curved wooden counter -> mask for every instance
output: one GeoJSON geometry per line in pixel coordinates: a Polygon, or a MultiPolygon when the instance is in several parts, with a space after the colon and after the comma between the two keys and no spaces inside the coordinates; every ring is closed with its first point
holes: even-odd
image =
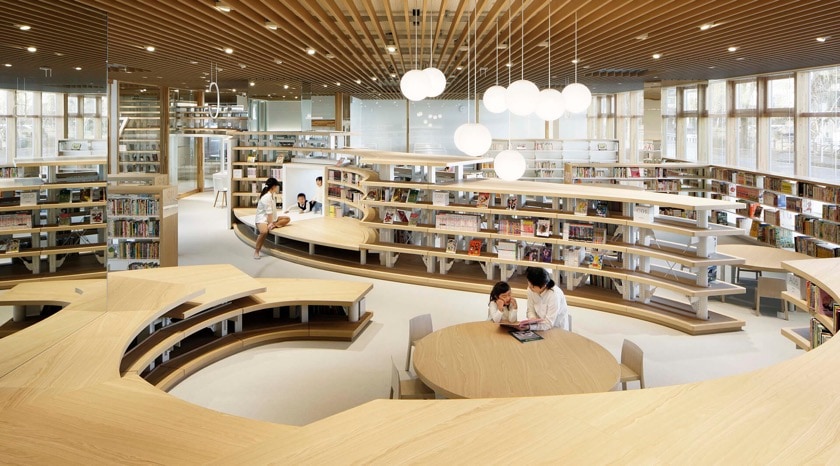
{"type": "Polygon", "coordinates": [[[437,393],[447,398],[473,398],[537,396],[602,392],[611,390],[619,381],[620,369],[615,357],[599,344],[580,335],[559,329],[538,332],[543,340],[521,343],[509,334],[510,328],[491,322],[470,322],[440,329],[416,342],[413,361],[417,376],[437,393]]]}
{"type": "MultiPolygon", "coordinates": [[[[195,406],[163,393],[131,373],[119,375],[121,355],[139,327],[181,302],[191,301],[202,288],[155,280],[152,272],[141,278],[126,271],[109,276],[107,300],[103,289],[91,293],[39,324],[0,340],[0,423],[0,458],[9,463],[132,463],[147,462],[188,464],[216,462],[229,464],[304,463],[324,464],[464,461],[502,463],[520,462],[631,463],[828,463],[840,461],[840,443],[836,427],[840,414],[840,372],[836,371],[840,342],[833,340],[792,360],[747,374],[692,384],[633,391],[550,397],[466,400],[374,401],[304,427],[291,427],[235,417],[195,406]]],[[[820,283],[840,296],[840,259],[822,259],[820,283]]]]}

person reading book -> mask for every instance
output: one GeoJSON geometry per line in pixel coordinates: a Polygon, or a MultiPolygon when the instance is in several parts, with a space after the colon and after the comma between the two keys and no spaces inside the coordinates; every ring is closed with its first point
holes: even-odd
{"type": "Polygon", "coordinates": [[[267,179],[261,192],[256,211],[255,222],[258,232],[257,240],[255,244],[254,259],[260,260],[260,252],[269,231],[275,228],[283,227],[290,222],[290,218],[286,216],[277,216],[274,196],[279,190],[280,183],[277,179],[272,177],[267,179]]]}
{"type": "Polygon", "coordinates": [[[548,272],[540,267],[528,267],[525,274],[528,283],[527,294],[527,320],[521,322],[519,328],[523,330],[547,330],[553,327],[558,327],[569,331],[568,314],[568,308],[564,294],[551,278],[548,272]]]}
{"type": "Polygon", "coordinates": [[[317,189],[316,188],[316,193],[314,198],[311,202],[311,208],[312,212],[317,213],[322,213],[324,197],[323,194],[323,176],[317,176],[315,180],[317,189]]]}
{"type": "Polygon", "coordinates": [[[513,322],[518,322],[518,308],[516,300],[512,296],[510,285],[504,281],[500,281],[495,284],[492,289],[490,294],[490,298],[488,306],[488,320],[498,323],[502,321],[513,322]]]}

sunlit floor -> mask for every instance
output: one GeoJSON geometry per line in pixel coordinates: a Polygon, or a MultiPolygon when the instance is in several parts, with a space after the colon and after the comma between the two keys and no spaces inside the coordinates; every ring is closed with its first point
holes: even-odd
{"type": "MultiPolygon", "coordinates": [[[[374,287],[367,299],[367,309],[374,311],[374,321],[355,342],[293,342],[269,345],[242,352],[210,366],[190,377],[170,392],[175,396],[212,409],[237,415],[291,425],[304,425],[369,401],[389,396],[390,358],[400,366],[404,364],[407,349],[408,319],[417,314],[432,313],[435,328],[486,318],[487,297],[482,294],[439,289],[343,275],[288,263],[269,256],[254,261],[252,249],[237,239],[229,228],[225,209],[213,207],[213,192],[206,192],[180,200],[179,223],[179,264],[188,265],[227,262],[254,276],[341,279],[374,282],[374,287]]],[[[712,309],[747,321],[744,332],[693,337],[658,325],[592,310],[572,308],[574,331],[598,342],[618,357],[623,338],[629,338],[644,350],[646,383],[651,387],[705,380],[753,370],[802,354],[780,334],[780,327],[807,326],[807,316],[802,313],[793,313],[789,322],[774,316],[779,303],[767,299],[761,317],[754,316],[749,308],[733,304],[734,298],[725,303],[711,302],[712,309]]],[[[737,301],[748,306],[750,300],[740,297],[737,301]]]]}

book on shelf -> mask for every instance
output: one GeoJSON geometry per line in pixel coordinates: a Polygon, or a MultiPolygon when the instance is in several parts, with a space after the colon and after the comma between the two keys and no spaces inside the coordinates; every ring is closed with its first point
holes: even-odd
{"type": "Polygon", "coordinates": [[[257,176],[257,171],[256,167],[247,167],[247,178],[256,178],[257,176]]]}
{"type": "Polygon", "coordinates": [[[468,254],[470,256],[481,256],[482,240],[477,239],[473,239],[469,241],[468,254]]]}
{"type": "Polygon", "coordinates": [[[447,241],[446,246],[446,250],[445,248],[446,253],[453,253],[453,254],[457,252],[457,243],[455,239],[450,237],[447,241]]]}
{"type": "Polygon", "coordinates": [[[91,188],[91,195],[90,200],[93,202],[98,202],[104,199],[104,188],[98,187],[94,188],[91,188]]]}
{"type": "Polygon", "coordinates": [[[535,236],[535,223],[533,219],[521,219],[520,221],[521,225],[520,228],[522,236],[535,236]]]}
{"type": "Polygon", "coordinates": [[[517,197],[512,195],[508,197],[506,202],[507,208],[507,209],[512,210],[516,210],[518,202],[517,201],[517,197]]]}
{"type": "Polygon", "coordinates": [[[601,217],[607,217],[609,212],[607,203],[603,201],[599,201],[596,203],[595,210],[595,215],[601,217]]]}
{"type": "Polygon", "coordinates": [[[534,231],[535,236],[542,237],[550,237],[552,233],[551,230],[551,223],[550,219],[538,219],[536,222],[535,233],[534,231]]]}
{"type": "Polygon", "coordinates": [[[633,220],[637,222],[641,222],[652,223],[654,220],[654,207],[649,205],[645,205],[635,204],[633,211],[633,220]]]}
{"type": "Polygon", "coordinates": [[[394,219],[395,213],[394,209],[386,209],[384,213],[383,222],[385,224],[392,224],[394,223],[394,219]]]}
{"type": "Polygon", "coordinates": [[[535,245],[526,245],[526,247],[524,248],[521,260],[525,261],[538,262],[540,259],[540,247],[535,245]]]}
{"type": "Polygon", "coordinates": [[[565,247],[563,250],[563,261],[565,265],[572,267],[579,267],[583,261],[585,256],[585,252],[583,248],[577,247],[565,247]]]}
{"type": "Polygon", "coordinates": [[[433,205],[438,206],[449,206],[449,192],[445,191],[435,191],[432,197],[433,205]]]}
{"type": "Polygon", "coordinates": [[[591,259],[589,264],[589,268],[596,269],[603,269],[603,253],[598,250],[591,250],[591,259]]]}
{"type": "Polygon", "coordinates": [[[403,223],[409,223],[409,220],[408,215],[405,210],[399,209],[396,211],[400,222],[403,223]]]}
{"type": "Polygon", "coordinates": [[[499,241],[496,247],[497,251],[497,255],[499,259],[512,260],[517,260],[518,243],[513,241],[499,241]]]}
{"type": "Polygon", "coordinates": [[[62,209],[57,218],[58,225],[70,225],[71,221],[71,215],[66,209],[62,209]]]}
{"type": "Polygon", "coordinates": [[[476,203],[476,207],[485,207],[483,208],[489,207],[490,198],[490,194],[482,192],[477,194],[476,203]]]}
{"type": "Polygon", "coordinates": [[[91,224],[99,223],[103,223],[103,209],[100,207],[92,207],[90,210],[90,215],[89,220],[91,224]]]}
{"type": "Polygon", "coordinates": [[[370,190],[369,190],[363,199],[366,200],[376,201],[380,200],[380,190],[375,188],[374,188],[370,190]]]}
{"type": "Polygon", "coordinates": [[[254,155],[248,155],[246,159],[247,163],[255,163],[256,161],[256,156],[254,155]]]}
{"type": "Polygon", "coordinates": [[[20,192],[20,206],[28,206],[37,205],[39,193],[38,191],[31,191],[27,192],[20,192]]]}
{"type": "Polygon", "coordinates": [[[236,169],[232,169],[232,178],[237,179],[239,179],[243,177],[243,170],[240,168],[234,168],[236,169]]]}
{"type": "Polygon", "coordinates": [[[418,202],[419,198],[419,193],[421,192],[417,189],[409,189],[407,196],[407,202],[414,203],[418,202]]]}
{"type": "Polygon", "coordinates": [[[551,263],[552,261],[552,246],[550,245],[545,245],[540,248],[540,262],[551,263]]]}
{"type": "Polygon", "coordinates": [[[605,227],[595,227],[593,230],[592,242],[596,244],[606,244],[607,228],[605,227]]]}
{"type": "Polygon", "coordinates": [[[270,171],[270,177],[274,178],[278,180],[282,180],[282,176],[283,170],[282,168],[271,168],[270,171]]]}
{"type": "Polygon", "coordinates": [[[58,194],[58,202],[63,203],[67,203],[72,202],[72,192],[68,189],[61,189],[58,194]]]}
{"type": "Polygon", "coordinates": [[[91,200],[91,189],[86,187],[87,188],[81,188],[80,191],[80,202],[90,202],[91,200]]]}
{"type": "Polygon", "coordinates": [[[716,223],[722,225],[728,225],[728,213],[725,211],[715,211],[715,213],[716,223]]]}
{"type": "Polygon", "coordinates": [[[586,199],[576,199],[574,206],[574,215],[586,216],[588,212],[588,203],[586,199]]]}
{"type": "Polygon", "coordinates": [[[516,339],[523,343],[540,340],[544,338],[532,330],[511,330],[509,333],[516,339]]]}
{"type": "Polygon", "coordinates": [[[420,213],[417,211],[412,211],[409,216],[408,220],[408,224],[411,225],[417,225],[419,221],[420,213]]]}
{"type": "Polygon", "coordinates": [[[5,242],[6,246],[6,252],[9,253],[15,253],[19,252],[20,248],[20,241],[17,239],[12,238],[10,239],[9,239],[5,242]]]}

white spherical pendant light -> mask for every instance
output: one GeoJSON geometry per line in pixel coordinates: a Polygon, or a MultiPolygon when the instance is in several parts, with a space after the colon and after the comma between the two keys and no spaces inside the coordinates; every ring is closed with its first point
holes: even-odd
{"type": "Polygon", "coordinates": [[[494,168],[496,173],[499,178],[508,181],[513,181],[517,180],[525,173],[526,167],[526,163],[522,154],[515,150],[508,149],[502,151],[497,154],[494,160],[494,168]]]}
{"type": "Polygon", "coordinates": [[[454,141],[457,148],[461,151],[468,155],[477,157],[485,154],[490,149],[492,142],[492,136],[488,128],[482,124],[474,123],[465,123],[457,128],[454,135],[454,141]]]}
{"type": "Polygon", "coordinates": [[[507,89],[506,96],[506,104],[510,112],[519,116],[526,116],[534,112],[536,108],[540,90],[533,82],[526,80],[519,80],[510,84],[507,89]]]}
{"type": "Polygon", "coordinates": [[[428,67],[422,71],[425,74],[428,81],[427,96],[430,97],[437,97],[445,90],[446,84],[446,78],[442,71],[434,67],[428,67]]]}
{"type": "Polygon", "coordinates": [[[482,100],[485,108],[492,113],[501,113],[507,110],[506,97],[507,90],[505,87],[498,85],[493,85],[484,92],[482,100]]]}
{"type": "Polygon", "coordinates": [[[547,121],[552,121],[561,117],[565,111],[565,102],[561,93],[561,92],[554,89],[545,89],[540,92],[535,113],[540,119],[547,121]]]}
{"type": "Polygon", "coordinates": [[[580,83],[573,83],[568,85],[563,89],[562,94],[565,101],[566,110],[571,113],[585,113],[591,103],[591,91],[584,85],[580,83]]]}
{"type": "Polygon", "coordinates": [[[424,99],[428,96],[429,86],[429,81],[427,75],[421,70],[415,69],[409,71],[403,75],[400,81],[400,88],[402,93],[408,100],[415,101],[419,101],[424,99]]]}

